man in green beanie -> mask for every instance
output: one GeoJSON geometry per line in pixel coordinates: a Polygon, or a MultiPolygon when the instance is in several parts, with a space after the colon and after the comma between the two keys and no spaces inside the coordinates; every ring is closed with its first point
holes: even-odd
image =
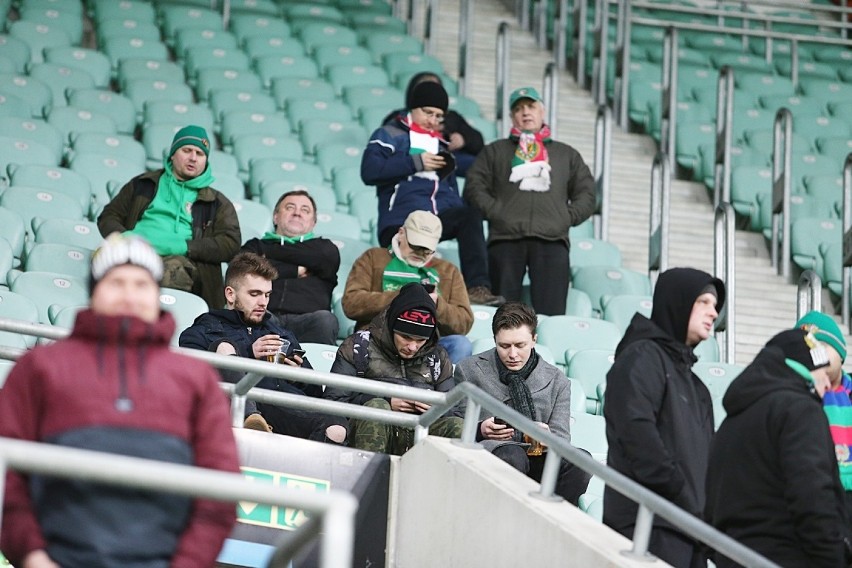
{"type": "Polygon", "coordinates": [[[204,128],[191,124],[176,132],[162,169],[140,175],[130,180],[104,209],[98,219],[98,226],[103,237],[115,232],[140,235],[146,239],[163,258],[165,270],[162,286],[192,292],[202,297],[211,309],[221,308],[224,303],[221,263],[229,261],[238,251],[241,241],[239,223],[234,206],[225,196],[211,187],[214,180],[209,162],[210,140],[204,128]]]}
{"type": "Polygon", "coordinates": [[[846,495],[845,500],[847,517],[852,527],[852,454],[852,401],[852,380],[842,369],[842,364],[846,357],[847,351],[846,339],[836,321],[828,315],[815,310],[806,313],[795,326],[810,332],[820,341],[827,346],[830,360],[828,371],[831,387],[826,392],[823,398],[823,407],[828,419],[834,444],[841,482],[846,495]]]}

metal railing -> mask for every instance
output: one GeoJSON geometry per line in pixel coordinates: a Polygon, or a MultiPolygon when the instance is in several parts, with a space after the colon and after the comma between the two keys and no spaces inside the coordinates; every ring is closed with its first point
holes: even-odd
{"type": "Polygon", "coordinates": [[[717,84],[715,142],[713,203],[715,208],[722,203],[730,203],[731,185],[731,158],[735,77],[734,70],[725,65],[720,71],[717,84]]]}
{"type": "Polygon", "coordinates": [[[817,273],[811,270],[806,270],[800,276],[797,288],[797,321],[809,311],[821,311],[821,305],[822,283],[821,279],[817,273]]]}
{"type": "Polygon", "coordinates": [[[593,216],[593,222],[595,238],[608,241],[608,224],[610,209],[610,194],[612,151],[612,113],[608,106],[600,105],[597,109],[595,124],[595,137],[593,175],[595,180],[596,196],[596,210],[593,216]]]}
{"type": "MultiPolygon", "coordinates": [[[[355,514],[358,507],[357,500],[347,492],[332,489],[323,494],[254,483],[239,474],[114,454],[4,438],[0,438],[0,504],[4,501],[6,473],[7,469],[30,473],[82,480],[124,487],[235,502],[242,501],[297,508],[319,516],[311,518],[277,546],[270,566],[285,568],[302,546],[318,536],[321,540],[321,565],[325,568],[347,568],[351,566],[355,531],[355,514]]],[[[0,509],[0,525],[2,525],[2,509],[0,509]]]]}
{"type": "Polygon", "coordinates": [[[458,92],[460,96],[466,96],[468,92],[468,70],[471,69],[472,51],[472,28],[474,20],[474,4],[473,0],[461,0],[459,14],[458,79],[458,92]]]}
{"type": "Polygon", "coordinates": [[[676,155],[676,137],[678,98],[678,32],[676,28],[670,26],[666,31],[663,46],[662,79],[662,98],[660,112],[660,149],[674,159],[676,155]]]}
{"type": "Polygon", "coordinates": [[[551,130],[551,139],[558,139],[558,121],[559,83],[559,74],[558,67],[555,62],[549,62],[545,67],[543,78],[543,93],[544,103],[547,113],[547,124],[551,130]]]}
{"type": "Polygon", "coordinates": [[[843,173],[843,206],[842,229],[843,233],[842,250],[842,280],[841,301],[842,321],[852,334],[852,317],[850,317],[850,290],[852,290],[852,152],[846,158],[843,173]]]}
{"type": "MultiPolygon", "coordinates": [[[[654,514],[658,514],[684,532],[718,550],[724,550],[726,556],[748,567],[761,568],[778,568],[773,563],[646,488],[593,458],[468,382],[461,383],[447,394],[360,378],[356,378],[189,349],[171,348],[176,352],[206,361],[221,369],[242,370],[314,384],[326,384],[386,396],[393,396],[426,402],[432,407],[422,415],[407,415],[399,421],[371,412],[368,419],[415,428],[415,441],[421,441],[428,432],[429,426],[459,404],[465,408],[462,436],[458,443],[470,448],[482,448],[475,443],[477,427],[482,409],[503,417],[511,424],[548,447],[539,490],[532,494],[544,500],[559,500],[555,493],[560,458],[565,459],[589,473],[600,477],[605,484],[638,503],[639,507],[631,550],[622,552],[629,555],[647,559],[648,546],[654,514]]],[[[364,410],[378,410],[340,403],[334,403],[302,396],[288,397],[281,393],[252,389],[247,397],[278,405],[293,398],[301,399],[301,408],[329,412],[329,408],[339,409],[339,405],[349,407],[344,415],[361,417],[364,410]]],[[[40,324],[0,319],[0,329],[56,339],[67,335],[67,331],[40,324]]],[[[202,496],[202,488],[194,485],[186,489],[202,496]]],[[[113,475],[111,471],[103,469],[102,475],[113,475]]],[[[152,484],[159,480],[159,476],[151,476],[152,484]]],[[[404,414],[390,411],[380,411],[389,414],[404,414]]],[[[45,466],[48,474],[52,472],[51,466],[45,466]]]]}
{"type": "Polygon", "coordinates": [[[651,191],[650,208],[648,273],[651,280],[652,288],[659,273],[664,272],[668,267],[669,232],[670,218],[671,172],[668,156],[660,152],[655,155],[651,171],[651,191]]]}
{"type": "Polygon", "coordinates": [[[573,65],[571,65],[574,79],[577,84],[580,88],[586,88],[588,84],[585,70],[586,62],[585,46],[588,36],[588,32],[586,24],[588,9],[586,0],[575,0],[573,10],[574,26],[571,39],[572,45],[573,65]]]}
{"type": "MultiPolygon", "coordinates": [[[[593,61],[591,91],[593,100],[597,105],[607,104],[607,93],[608,57],[595,57],[593,61]]],[[[607,0],[596,0],[595,25],[593,32],[594,48],[594,53],[608,53],[608,43],[609,39],[608,28],[607,0]]],[[[630,8],[629,3],[626,3],[623,8],[629,12],[630,8]]],[[[618,116],[618,109],[615,116],[618,116]]],[[[619,10],[623,9],[619,5],[619,10]]],[[[629,17],[625,20],[629,22],[629,17]]],[[[584,73],[585,69],[580,71],[584,73]]]]}
{"type": "Polygon", "coordinates": [[[787,108],[780,108],[777,113],[774,122],[772,180],[773,180],[772,195],[771,258],[773,268],[786,279],[790,280],[791,270],[791,225],[790,206],[792,186],[792,142],[793,120],[792,114],[787,108]]]}
{"type": "Polygon", "coordinates": [[[736,291],[735,211],[729,203],[720,203],[715,210],[714,229],[714,275],[724,281],[726,289],[726,302],[716,322],[716,334],[722,333],[721,352],[721,359],[723,363],[736,363],[735,345],[735,322],[736,310],[734,306],[736,291]]]}
{"type": "Polygon", "coordinates": [[[498,27],[496,41],[496,70],[495,75],[496,87],[495,91],[496,97],[495,109],[497,133],[498,137],[504,136],[509,120],[509,93],[508,85],[510,74],[510,61],[511,39],[510,28],[508,22],[501,22],[498,27]]]}

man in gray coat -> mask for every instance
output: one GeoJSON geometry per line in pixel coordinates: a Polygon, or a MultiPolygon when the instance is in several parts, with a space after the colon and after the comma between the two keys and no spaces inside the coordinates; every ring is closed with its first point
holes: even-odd
{"type": "MultiPolygon", "coordinates": [[[[497,309],[492,321],[492,326],[496,347],[463,360],[456,366],[454,374],[456,382],[468,381],[537,423],[541,427],[570,442],[570,383],[559,369],[540,358],[535,352],[537,319],[535,311],[529,306],[519,302],[509,302],[497,309]]],[[[487,411],[483,411],[477,431],[477,440],[493,454],[536,481],[540,481],[545,455],[525,434],[494,416],[487,416],[487,411]]],[[[563,459],[560,465],[556,493],[575,505],[588,486],[591,475],[563,459]]]]}

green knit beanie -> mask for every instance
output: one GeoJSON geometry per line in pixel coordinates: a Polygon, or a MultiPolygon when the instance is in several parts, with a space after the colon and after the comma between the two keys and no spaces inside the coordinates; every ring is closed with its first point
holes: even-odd
{"type": "Polygon", "coordinates": [[[209,157],[210,147],[210,142],[206,131],[203,127],[195,125],[189,125],[179,130],[175,135],[169,151],[169,158],[181,147],[187,145],[192,145],[197,147],[203,151],[209,157]]]}
{"type": "Polygon", "coordinates": [[[828,344],[836,350],[842,361],[846,359],[847,351],[847,347],[845,338],[839,326],[833,318],[823,313],[814,310],[809,312],[805,315],[797,322],[796,327],[811,331],[818,340],[828,344]]]}

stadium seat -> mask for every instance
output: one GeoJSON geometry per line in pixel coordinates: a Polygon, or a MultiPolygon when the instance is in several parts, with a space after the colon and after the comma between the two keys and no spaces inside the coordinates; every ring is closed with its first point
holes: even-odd
{"type": "Polygon", "coordinates": [[[357,45],[357,34],[351,29],[341,25],[336,25],[332,23],[316,22],[312,22],[300,27],[297,32],[308,53],[313,54],[316,49],[322,46],[338,46],[357,45]]]}
{"type": "Polygon", "coordinates": [[[609,297],[624,294],[651,295],[650,284],[647,275],[623,268],[604,266],[585,266],[572,273],[572,283],[574,287],[587,293],[591,299],[593,308],[597,312],[602,313],[606,302],[609,297]]]}
{"type": "Polygon", "coordinates": [[[62,244],[94,250],[100,246],[103,241],[96,224],[91,221],[56,218],[43,220],[36,218],[32,222],[35,238],[35,243],[51,243],[62,244]]]}
{"type": "Polygon", "coordinates": [[[45,50],[44,57],[45,61],[60,66],[82,70],[92,77],[96,87],[101,88],[108,88],[111,75],[111,64],[108,58],[102,53],[95,50],[79,47],[56,47],[45,50]]]}
{"type": "Polygon", "coordinates": [[[236,137],[247,134],[262,135],[275,137],[284,135],[290,131],[290,126],[284,115],[279,112],[265,114],[248,111],[232,111],[222,117],[220,136],[223,144],[227,146],[231,145],[236,137]]]}
{"type": "Polygon", "coordinates": [[[303,44],[296,38],[285,35],[269,36],[264,35],[260,36],[247,36],[243,42],[243,49],[252,60],[262,57],[271,56],[283,57],[287,56],[296,57],[302,57],[306,55],[303,44]]]}
{"type": "Polygon", "coordinates": [[[337,345],[330,345],[315,343],[300,343],[301,347],[306,351],[306,357],[310,363],[313,369],[322,372],[330,372],[333,363],[336,357],[337,349],[337,345]]]}
{"type": "Polygon", "coordinates": [[[246,199],[246,187],[243,181],[237,176],[222,173],[215,171],[215,180],[212,187],[227,197],[230,201],[238,200],[242,200],[246,199]]]}
{"type": "Polygon", "coordinates": [[[310,22],[317,22],[325,24],[340,24],[344,22],[344,17],[341,11],[335,6],[325,2],[302,2],[285,5],[284,13],[288,21],[294,24],[294,28],[298,31],[303,24],[310,22]]]}
{"type": "Polygon", "coordinates": [[[316,155],[316,161],[322,170],[326,180],[330,181],[334,179],[334,173],[337,168],[360,167],[364,147],[369,136],[360,125],[343,126],[338,130],[330,130],[335,123],[329,123],[330,132],[317,133],[318,140],[313,141],[308,134],[311,130],[311,124],[316,124],[316,121],[307,121],[302,142],[306,145],[313,144],[316,155]]]}
{"type": "Polygon", "coordinates": [[[710,336],[694,347],[693,351],[699,362],[715,363],[720,361],[720,349],[715,336],[710,336]]]}
{"type": "Polygon", "coordinates": [[[283,37],[287,37],[291,35],[290,27],[287,22],[280,18],[272,18],[265,15],[246,13],[232,15],[230,25],[230,29],[242,44],[247,46],[248,42],[254,38],[283,37]]]}
{"type": "Polygon", "coordinates": [[[252,238],[259,238],[268,231],[272,231],[272,213],[269,207],[259,202],[247,200],[233,200],[233,205],[236,210],[239,222],[243,240],[244,242],[252,238]]]}
{"type": "Polygon", "coordinates": [[[82,134],[91,133],[106,135],[118,135],[118,128],[114,121],[109,115],[96,111],[92,111],[71,106],[53,107],[47,117],[47,123],[55,127],[61,134],[64,144],[70,147],[72,139],[82,134]]]}
{"type": "Polygon", "coordinates": [[[259,77],[256,73],[249,69],[215,68],[205,68],[199,70],[195,79],[195,93],[200,101],[207,101],[212,91],[231,89],[247,92],[258,93],[262,92],[263,86],[259,77]]]}
{"type": "Polygon", "coordinates": [[[201,297],[189,292],[164,287],[160,289],[160,307],[164,310],[170,312],[174,318],[176,323],[174,334],[171,341],[172,345],[177,345],[180,333],[192,325],[196,318],[200,315],[208,312],[208,307],[205,301],[201,297]]]}
{"type": "Polygon", "coordinates": [[[246,90],[230,89],[211,89],[209,93],[209,104],[215,119],[220,122],[222,117],[231,112],[245,111],[268,114],[274,113],[277,109],[275,101],[271,96],[260,92],[254,92],[246,90]]]}
{"type": "Polygon", "coordinates": [[[146,79],[151,80],[159,80],[171,83],[185,83],[186,77],[183,68],[176,63],[163,58],[158,59],[147,57],[142,58],[121,59],[117,71],[117,79],[121,90],[125,90],[129,81],[146,79]]]}
{"type": "Polygon", "coordinates": [[[119,36],[106,39],[101,50],[109,57],[114,73],[121,83],[122,76],[131,77],[120,70],[125,60],[156,60],[165,61],[169,59],[168,49],[165,44],[158,41],[145,39],[141,37],[131,36],[119,36]]]}
{"type": "MultiPolygon", "coordinates": [[[[110,182],[115,182],[120,187],[131,178],[145,172],[138,169],[138,164],[131,160],[118,156],[89,153],[74,156],[69,164],[69,168],[83,175],[89,179],[97,205],[103,205],[111,199],[108,189],[110,182]]],[[[93,214],[97,209],[96,208],[92,210],[93,214]]]]}
{"type": "Polygon", "coordinates": [[[5,189],[0,196],[0,206],[14,211],[21,216],[28,234],[32,239],[31,225],[32,219],[37,217],[41,219],[60,218],[80,220],[84,219],[84,212],[78,200],[65,194],[45,189],[25,186],[12,186],[5,189]]]}
{"type": "Polygon", "coordinates": [[[1,117],[0,122],[0,131],[4,135],[37,143],[51,150],[51,160],[58,165],[62,159],[66,142],[63,138],[62,132],[54,126],[41,119],[20,119],[12,117],[1,117]]]}
{"type": "Polygon", "coordinates": [[[9,243],[13,254],[15,258],[21,258],[26,238],[26,228],[22,216],[18,213],[10,209],[0,206],[0,237],[9,243]]]}
{"type": "Polygon", "coordinates": [[[84,89],[69,92],[68,105],[78,109],[84,110],[108,116],[114,121],[117,132],[121,134],[133,134],[136,126],[136,111],[132,101],[123,95],[108,91],[97,89],[84,89]]]}
{"type": "Polygon", "coordinates": [[[363,40],[364,45],[373,55],[374,63],[381,64],[385,55],[395,53],[418,54],[423,53],[423,46],[420,40],[404,33],[397,33],[382,31],[367,35],[363,40]]]}
{"type": "Polygon", "coordinates": [[[56,158],[54,149],[48,147],[43,144],[23,138],[0,135],[0,172],[6,171],[8,164],[57,166],[59,162],[56,158]]]}
{"type": "Polygon", "coordinates": [[[302,159],[302,147],[298,141],[288,136],[273,136],[257,134],[243,134],[232,138],[232,153],[238,161],[240,177],[247,182],[249,176],[251,161],[269,158],[298,161],[302,159]]]}
{"type": "Polygon", "coordinates": [[[25,20],[17,20],[9,25],[7,29],[10,36],[17,38],[27,44],[30,50],[30,63],[39,63],[43,61],[43,51],[48,48],[71,46],[73,42],[68,32],[59,25],[25,20]]]}
{"type": "MultiPolygon", "coordinates": [[[[6,93],[0,93],[0,117],[5,117],[30,118],[31,114],[30,106],[22,97],[6,93]]],[[[4,72],[0,71],[0,75],[4,72]]]]}
{"type": "Polygon", "coordinates": [[[290,121],[291,130],[294,132],[300,132],[302,123],[306,121],[319,121],[347,123],[353,122],[352,113],[348,106],[338,100],[327,101],[323,100],[316,100],[314,97],[305,99],[288,100],[287,109],[287,114],[290,121]]]}
{"type": "Polygon", "coordinates": [[[602,463],[606,462],[608,447],[606,435],[606,426],[604,417],[585,413],[572,413],[570,420],[571,444],[576,447],[584,449],[590,453],[594,459],[602,463]]]}
{"type": "MultiPolygon", "coordinates": [[[[121,19],[108,19],[100,23],[96,31],[98,46],[101,48],[112,40],[124,37],[130,37],[150,42],[155,42],[159,43],[161,40],[161,33],[159,27],[154,20],[149,21],[144,19],[125,18],[121,19]]],[[[112,62],[110,66],[112,70],[112,62]]]]}
{"type": "Polygon", "coordinates": [[[317,222],[314,231],[317,235],[323,236],[331,239],[335,237],[343,237],[354,240],[360,240],[361,232],[361,228],[359,220],[353,216],[345,213],[330,211],[332,212],[318,212],[317,217],[317,222]]]}
{"type": "Polygon", "coordinates": [[[52,108],[62,107],[67,105],[66,92],[70,90],[95,88],[95,81],[91,74],[82,69],[48,62],[43,62],[30,66],[29,73],[30,77],[41,81],[52,90],[52,108]]]}
{"type": "MultiPolygon", "coordinates": [[[[355,321],[348,318],[344,312],[341,303],[341,298],[338,297],[333,300],[332,310],[338,321],[339,325],[338,339],[343,340],[345,339],[354,332],[355,321]]],[[[338,275],[338,279],[339,283],[345,283],[345,278],[341,279],[340,276],[341,272],[339,270],[338,275]]],[[[344,270],[348,275],[349,268],[342,265],[340,269],[344,270]]],[[[342,289],[339,284],[338,289],[340,289],[340,296],[342,296],[342,289]]]]}
{"type": "Polygon", "coordinates": [[[234,50],[238,48],[238,42],[235,35],[227,31],[221,30],[221,24],[219,24],[217,29],[198,27],[183,28],[177,31],[174,42],[174,52],[177,60],[186,60],[189,50],[196,48],[209,48],[227,50],[234,50]]]}
{"type": "Polygon", "coordinates": [[[9,271],[16,267],[18,263],[16,259],[10,243],[4,239],[0,237],[0,290],[4,289],[7,285],[6,277],[9,271]]]}
{"type": "Polygon", "coordinates": [[[211,134],[214,130],[215,120],[210,108],[204,104],[195,104],[177,103],[170,101],[161,100],[146,102],[142,117],[142,124],[143,130],[155,124],[163,124],[179,128],[185,125],[192,124],[202,126],[211,134]]]}
{"type": "Polygon", "coordinates": [[[264,88],[271,88],[272,83],[276,78],[287,77],[291,78],[316,77],[320,76],[318,67],[315,61],[307,55],[301,56],[285,56],[271,55],[256,58],[253,63],[254,67],[262,81],[264,88]]]}
{"type": "Polygon", "coordinates": [[[604,320],[614,323],[622,333],[625,331],[636,313],[639,313],[649,318],[652,310],[652,296],[648,295],[641,295],[623,294],[609,297],[605,304],[602,316],[604,320]]]}
{"type": "Polygon", "coordinates": [[[316,204],[316,209],[318,212],[325,211],[336,211],[336,197],[332,189],[328,186],[320,183],[306,184],[296,181],[276,181],[274,182],[262,183],[260,187],[260,201],[269,207],[272,211],[283,194],[293,191],[307,191],[316,204]]]}
{"type": "Polygon", "coordinates": [[[378,86],[380,87],[389,85],[388,74],[381,67],[373,65],[366,65],[334,64],[328,67],[326,74],[330,83],[334,86],[335,91],[338,96],[342,95],[345,88],[357,86],[378,86]]]}
{"type": "Polygon", "coordinates": [[[250,175],[249,184],[250,194],[253,198],[260,196],[260,186],[265,183],[277,181],[289,181],[307,184],[324,184],[324,177],[321,169],[317,165],[302,161],[290,160],[280,160],[273,157],[250,161],[250,175]]]}
{"type": "Polygon", "coordinates": [[[317,77],[302,77],[294,76],[292,77],[278,77],[272,80],[272,93],[277,105],[279,109],[286,110],[289,102],[293,100],[311,99],[325,101],[333,101],[335,97],[334,87],[324,79],[317,77]]]}
{"type": "Polygon", "coordinates": [[[88,179],[78,173],[66,168],[35,165],[20,165],[12,164],[7,168],[10,185],[17,186],[26,186],[45,189],[67,195],[78,201],[83,212],[88,212],[92,202],[92,192],[88,179]]]}
{"type": "Polygon", "coordinates": [[[576,352],[567,363],[565,372],[568,377],[577,381],[582,385],[587,401],[583,410],[591,414],[600,414],[602,409],[602,403],[597,397],[598,385],[605,384],[607,374],[614,361],[614,351],[607,349],[585,349],[576,352]]]}
{"type": "Polygon", "coordinates": [[[24,100],[28,103],[30,110],[30,115],[35,119],[42,119],[52,106],[53,95],[51,89],[42,81],[38,79],[23,75],[0,74],[0,94],[7,95],[12,95],[24,100]]]}
{"type": "Polygon", "coordinates": [[[404,74],[410,74],[429,71],[443,76],[444,72],[442,63],[435,57],[427,54],[398,52],[397,51],[386,53],[383,57],[382,64],[388,76],[400,89],[404,89],[407,85],[407,79],[404,84],[400,84],[399,77],[404,74]]]}
{"type": "MultiPolygon", "coordinates": [[[[0,289],[0,318],[6,318],[34,323],[39,323],[39,314],[37,305],[28,297],[8,290],[4,290],[0,289]]],[[[36,336],[22,335],[28,347],[33,347],[36,343],[36,336]]]]}
{"type": "Polygon", "coordinates": [[[31,271],[53,272],[80,279],[85,281],[89,276],[92,250],[65,244],[55,243],[40,243],[34,245],[27,253],[24,263],[24,270],[31,271]]]}
{"type": "Polygon", "coordinates": [[[618,328],[610,322],[592,318],[584,318],[567,316],[550,316],[540,323],[538,327],[538,338],[539,342],[547,345],[556,356],[558,365],[564,368],[574,353],[584,349],[597,349],[614,350],[621,339],[622,334],[618,328]]]}
{"type": "Polygon", "coordinates": [[[63,307],[88,305],[89,295],[86,281],[51,272],[43,272],[29,271],[20,273],[10,284],[11,291],[28,297],[37,306],[39,315],[39,322],[45,324],[51,324],[48,312],[49,307],[53,305],[63,307]]]}
{"type": "Polygon", "coordinates": [[[72,152],[75,154],[88,153],[107,154],[126,159],[134,165],[134,169],[141,171],[145,169],[146,154],[144,146],[133,137],[129,135],[100,133],[101,132],[85,132],[77,134],[72,133],[71,138],[72,152]]]}
{"type": "Polygon", "coordinates": [[[492,324],[492,320],[497,308],[495,307],[479,305],[471,305],[473,316],[473,325],[466,337],[472,341],[483,338],[493,340],[492,324]]]}
{"type": "MultiPolygon", "coordinates": [[[[361,227],[361,239],[365,242],[373,243],[377,244],[376,229],[378,218],[378,199],[374,191],[368,191],[349,195],[349,199],[348,212],[359,220],[361,227]]],[[[458,266],[457,246],[455,250],[455,256],[451,259],[446,256],[447,249],[439,246],[438,250],[440,257],[450,261],[458,266]]]]}
{"type": "Polygon", "coordinates": [[[790,245],[792,261],[803,270],[813,270],[822,276],[824,272],[819,246],[823,243],[840,243],[842,239],[842,225],[839,220],[831,218],[800,217],[792,221],[790,245]]]}
{"type": "Polygon", "coordinates": [[[15,67],[14,73],[24,73],[26,69],[26,65],[30,62],[31,56],[31,50],[28,44],[19,39],[9,35],[4,34],[0,36],[0,55],[10,60],[14,63],[15,67]]]}
{"type": "Polygon", "coordinates": [[[105,1],[91,3],[94,10],[94,18],[96,22],[102,22],[107,20],[120,19],[131,19],[154,22],[156,18],[154,4],[141,0],[123,0],[119,2],[105,1]]]}
{"type": "Polygon", "coordinates": [[[699,362],[693,365],[692,370],[705,384],[709,388],[712,399],[719,399],[723,397],[729,385],[742,371],[744,367],[743,365],[714,362],[699,362]]]}
{"type": "Polygon", "coordinates": [[[573,272],[583,266],[598,265],[604,265],[616,267],[620,267],[622,263],[621,253],[617,246],[607,241],[586,238],[582,239],[572,240],[570,250],[570,265],[573,272]]]}
{"type": "Polygon", "coordinates": [[[144,110],[145,104],[154,101],[168,101],[174,103],[192,104],[194,102],[192,90],[185,83],[169,82],[160,80],[138,79],[128,81],[124,93],[132,102],[137,113],[137,122],[141,122],[144,110]]]}
{"type": "Polygon", "coordinates": [[[338,247],[341,260],[341,265],[353,265],[356,260],[366,251],[371,248],[371,245],[359,239],[354,239],[342,236],[332,235],[323,235],[334,243],[338,247]]]}
{"type": "Polygon", "coordinates": [[[367,85],[354,85],[343,88],[342,97],[343,101],[347,103],[352,111],[352,115],[358,115],[361,109],[365,107],[381,107],[385,109],[386,113],[393,109],[405,107],[405,96],[403,91],[394,87],[387,86],[367,85]]]}
{"type": "Polygon", "coordinates": [[[185,60],[185,70],[189,81],[193,82],[201,70],[208,69],[216,69],[246,71],[250,69],[250,59],[244,52],[235,47],[229,49],[203,46],[199,47],[193,47],[187,50],[185,60]]]}
{"type": "Polygon", "coordinates": [[[318,47],[312,56],[319,66],[320,72],[324,75],[328,75],[331,67],[338,65],[343,65],[351,67],[356,66],[371,66],[373,62],[371,53],[365,48],[355,45],[330,45],[318,47]]]}
{"type": "Polygon", "coordinates": [[[162,19],[162,31],[167,42],[173,43],[179,29],[194,28],[222,30],[222,15],[211,9],[197,6],[174,4],[166,4],[160,6],[160,15],[162,19]]]}

